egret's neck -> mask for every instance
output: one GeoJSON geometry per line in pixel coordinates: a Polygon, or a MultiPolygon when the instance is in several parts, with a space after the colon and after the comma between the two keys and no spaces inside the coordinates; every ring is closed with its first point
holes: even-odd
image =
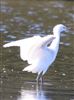
{"type": "Polygon", "coordinates": [[[53,40],[50,46],[50,48],[56,51],[57,52],[59,48],[60,37],[60,33],[59,32],[55,32],[58,34],[54,34],[55,39],[53,40]]]}

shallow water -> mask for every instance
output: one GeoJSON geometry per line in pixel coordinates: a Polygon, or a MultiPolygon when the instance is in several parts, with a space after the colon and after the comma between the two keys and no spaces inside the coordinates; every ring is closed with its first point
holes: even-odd
{"type": "Polygon", "coordinates": [[[0,94],[0,100],[29,100],[27,99],[34,100],[74,100],[74,2],[71,0],[63,0],[55,1],[57,0],[52,1],[46,0],[30,0],[1,0],[0,3],[1,7],[0,8],[0,47],[1,47],[0,52],[0,94]],[[70,32],[61,34],[61,36],[60,49],[57,57],[55,62],[51,66],[49,71],[45,74],[44,79],[44,84],[41,88],[41,86],[37,87],[36,84],[35,77],[36,79],[36,74],[29,73],[25,72],[22,72],[22,69],[27,66],[27,62],[23,62],[20,58],[19,53],[19,48],[17,47],[7,48],[3,48],[2,45],[8,42],[13,41],[24,38],[39,34],[40,35],[42,36],[53,33],[52,32],[52,28],[58,23],[62,23],[69,27],[69,31],[70,32]]]}

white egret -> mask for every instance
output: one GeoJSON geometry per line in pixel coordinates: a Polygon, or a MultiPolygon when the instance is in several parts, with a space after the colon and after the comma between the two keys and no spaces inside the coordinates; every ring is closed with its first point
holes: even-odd
{"type": "Polygon", "coordinates": [[[20,48],[20,55],[21,59],[25,60],[23,61],[27,60],[30,65],[24,68],[23,71],[27,71],[29,72],[36,73],[38,74],[37,78],[37,82],[39,82],[40,77],[42,80],[43,76],[49,67],[54,61],[56,57],[59,47],[60,37],[60,33],[66,31],[67,31],[66,25],[65,27],[63,24],[59,24],[57,25],[53,28],[53,35],[48,35],[44,37],[36,36],[31,37],[26,39],[19,40],[9,43],[5,44],[3,47],[19,46],[20,48]]]}

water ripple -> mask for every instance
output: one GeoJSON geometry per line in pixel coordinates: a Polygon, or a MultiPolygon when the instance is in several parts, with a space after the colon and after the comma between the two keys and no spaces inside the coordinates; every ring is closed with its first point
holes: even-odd
{"type": "Polygon", "coordinates": [[[0,25],[0,30],[1,34],[2,32],[6,34],[7,33],[8,33],[7,29],[8,29],[7,25],[0,25]]]}
{"type": "Polygon", "coordinates": [[[32,24],[28,26],[30,30],[36,29],[37,30],[41,30],[41,27],[43,27],[43,23],[38,24],[34,23],[36,24],[32,24]]]}
{"type": "Polygon", "coordinates": [[[0,12],[7,14],[12,12],[13,10],[13,8],[7,6],[1,5],[0,10],[0,12]]]}

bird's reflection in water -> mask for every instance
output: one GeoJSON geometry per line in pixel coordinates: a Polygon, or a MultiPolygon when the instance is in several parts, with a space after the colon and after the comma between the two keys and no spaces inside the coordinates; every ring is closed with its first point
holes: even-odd
{"type": "MultiPolygon", "coordinates": [[[[36,87],[36,91],[35,89],[31,89],[25,90],[26,89],[21,89],[21,94],[19,98],[18,96],[18,100],[48,100],[45,95],[45,91],[43,91],[43,85],[37,85],[36,87]]],[[[50,97],[49,100],[52,100],[50,97]]]]}

